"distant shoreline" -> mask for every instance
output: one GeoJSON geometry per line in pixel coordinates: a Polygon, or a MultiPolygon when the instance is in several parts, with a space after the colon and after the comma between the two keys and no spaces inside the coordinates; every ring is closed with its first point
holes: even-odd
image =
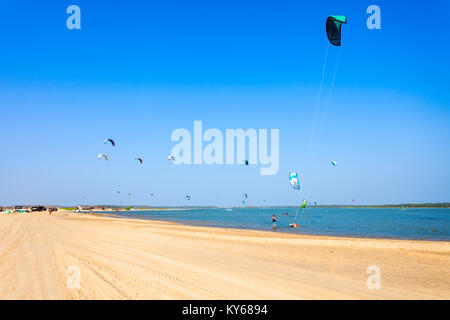
{"type": "MultiPolygon", "coordinates": [[[[105,205],[94,205],[92,206],[80,206],[85,207],[79,211],[89,211],[88,207],[92,208],[93,211],[135,211],[150,210],[154,211],[173,210],[185,210],[208,209],[224,209],[231,208],[229,209],[258,208],[270,209],[289,208],[297,208],[301,206],[219,206],[149,206],[141,205],[127,206],[105,205]]],[[[426,208],[450,208],[450,203],[421,203],[415,204],[407,203],[405,204],[394,204],[372,205],[308,205],[307,208],[334,208],[351,209],[353,208],[358,209],[362,208],[385,209],[403,209],[426,208]]],[[[77,210],[76,206],[71,207],[69,206],[47,205],[43,205],[44,207],[51,208],[51,207],[60,209],[58,210],[73,211],[77,210]]],[[[4,206],[0,205],[0,211],[8,210],[14,210],[15,205],[10,205],[4,206]]],[[[21,205],[18,207],[25,208],[30,207],[33,205],[21,205]]]]}
{"type": "MultiPolygon", "coordinates": [[[[301,206],[298,206],[253,206],[185,206],[170,206],[162,207],[146,206],[138,205],[134,206],[130,206],[130,209],[126,209],[126,206],[121,207],[115,206],[111,206],[105,205],[109,210],[113,210],[117,209],[121,211],[128,211],[151,210],[184,210],[207,209],[219,209],[234,208],[238,209],[247,208],[265,208],[269,209],[286,208],[297,208],[301,206]]],[[[400,204],[396,205],[392,204],[380,205],[310,205],[306,207],[308,208],[377,208],[383,209],[386,208],[396,208],[400,209],[417,208],[450,208],[450,203],[425,203],[421,204],[400,204]]],[[[92,206],[97,208],[102,206],[92,206]]]]}

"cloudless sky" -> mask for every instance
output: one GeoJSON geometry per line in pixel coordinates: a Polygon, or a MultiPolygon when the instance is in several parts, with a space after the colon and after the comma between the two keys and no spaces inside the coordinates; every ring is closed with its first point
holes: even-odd
{"type": "Polygon", "coordinates": [[[448,21],[449,1],[132,1],[0,1],[0,205],[41,203],[62,205],[89,204],[194,205],[241,205],[242,193],[247,193],[249,205],[295,205],[303,198],[323,204],[369,204],[450,201],[450,74],[448,21]],[[261,177],[259,165],[174,165],[166,159],[175,143],[170,141],[171,132],[179,127],[193,131],[193,120],[202,120],[204,129],[280,129],[280,167],[277,175],[261,177]],[[314,131],[312,131],[315,107],[327,44],[325,21],[329,14],[345,14],[349,22],[343,26],[343,44],[341,48],[330,46],[323,88],[314,131]],[[71,3],[81,7],[81,30],[68,30],[66,9],[71,3]],[[368,30],[366,8],[373,3],[381,8],[381,30],[368,30]],[[289,171],[297,171],[304,182],[301,194],[291,189],[288,179],[289,171]],[[338,68],[330,102],[326,109],[335,64],[338,68]],[[107,137],[117,141],[116,149],[102,143],[107,137]],[[97,160],[98,153],[109,154],[111,161],[97,160]],[[136,156],[144,159],[142,167],[134,160],[136,156]],[[308,152],[308,143],[311,132],[315,134],[308,152]],[[331,160],[337,161],[337,167],[330,166],[331,160]]]}

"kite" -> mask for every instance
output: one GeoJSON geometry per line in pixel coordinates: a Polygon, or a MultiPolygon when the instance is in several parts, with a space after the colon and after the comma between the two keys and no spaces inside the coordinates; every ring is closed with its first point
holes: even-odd
{"type": "Polygon", "coordinates": [[[332,15],[327,18],[326,23],[326,30],[327,36],[331,44],[335,45],[336,46],[341,46],[341,25],[342,23],[346,24],[348,19],[344,16],[340,15],[332,15]]]}
{"type": "Polygon", "coordinates": [[[109,160],[108,156],[105,154],[100,154],[96,157],[99,159],[101,159],[103,157],[107,160],[109,160]]]}
{"type": "Polygon", "coordinates": [[[289,179],[291,184],[294,189],[300,189],[300,187],[298,175],[296,172],[292,172],[290,173],[289,174],[289,179]]]}
{"type": "Polygon", "coordinates": [[[105,139],[104,144],[105,144],[109,141],[111,143],[113,147],[115,146],[115,142],[111,139],[105,139]]]}

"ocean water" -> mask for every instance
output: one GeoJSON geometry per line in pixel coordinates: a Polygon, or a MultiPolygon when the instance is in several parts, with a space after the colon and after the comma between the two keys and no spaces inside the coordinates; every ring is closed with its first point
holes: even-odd
{"type": "Polygon", "coordinates": [[[251,229],[302,234],[340,236],[380,238],[410,239],[423,240],[450,240],[450,209],[419,208],[400,210],[402,209],[354,208],[307,208],[303,209],[283,208],[235,208],[229,209],[220,208],[216,209],[201,209],[154,211],[135,211],[121,212],[117,215],[122,217],[142,219],[163,220],[192,225],[231,228],[251,229]],[[289,227],[295,216],[298,209],[297,222],[301,227],[294,229],[289,227]],[[272,214],[277,216],[277,230],[272,229],[272,214]]]}

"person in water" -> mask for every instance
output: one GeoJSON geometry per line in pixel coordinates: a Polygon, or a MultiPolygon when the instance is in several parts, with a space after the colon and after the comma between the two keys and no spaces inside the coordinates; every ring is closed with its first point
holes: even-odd
{"type": "Polygon", "coordinates": [[[273,230],[274,228],[275,230],[276,226],[277,219],[275,214],[274,213],[272,218],[273,226],[273,230]]]}

